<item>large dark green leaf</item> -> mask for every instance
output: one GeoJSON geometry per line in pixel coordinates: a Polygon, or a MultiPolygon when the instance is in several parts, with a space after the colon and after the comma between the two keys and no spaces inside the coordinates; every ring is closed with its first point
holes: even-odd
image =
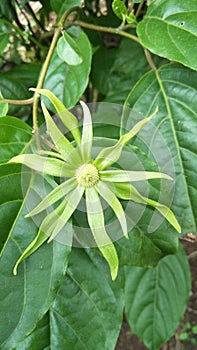
{"type": "MultiPolygon", "coordinates": [[[[98,89],[102,94],[106,96],[105,100],[109,102],[118,103],[123,103],[131,89],[142,75],[147,72],[150,68],[144,55],[143,50],[140,45],[136,43],[131,40],[124,38],[118,48],[111,48],[109,49],[101,47],[93,56],[93,65],[91,75],[93,83],[98,89]]],[[[157,65],[163,63],[163,61],[157,58],[156,59],[157,65]]]]}
{"type": "MultiPolygon", "coordinates": [[[[29,92],[29,88],[36,86],[41,66],[40,64],[21,64],[6,72],[0,72],[0,89],[4,98],[15,100],[27,99],[31,97],[32,93],[29,92]]],[[[22,106],[9,104],[9,115],[13,115],[17,113],[21,113],[23,115],[29,115],[31,107],[30,105],[22,106]]]]}
{"type": "MultiPolygon", "coordinates": [[[[183,233],[191,232],[196,233],[197,213],[196,199],[197,193],[196,173],[197,165],[197,146],[196,142],[197,128],[197,74],[182,66],[177,64],[172,64],[161,67],[156,76],[154,72],[149,72],[138,82],[129,95],[126,104],[141,113],[145,116],[154,111],[156,106],[159,106],[159,111],[153,121],[156,128],[157,132],[143,134],[145,139],[152,145],[152,149],[155,149],[159,160],[164,166],[173,161],[175,170],[175,189],[173,203],[172,207],[182,228],[183,233]],[[161,132],[164,142],[160,143],[158,136],[161,132]],[[171,156],[166,159],[166,149],[169,149],[171,156]]],[[[137,138],[135,144],[142,146],[137,138]]],[[[146,153],[150,151],[145,148],[146,153]]]]}
{"type": "MultiPolygon", "coordinates": [[[[177,234],[173,228],[167,222],[163,222],[155,231],[149,234],[148,229],[154,211],[147,207],[141,219],[129,233],[129,241],[124,238],[116,242],[116,247],[119,254],[120,265],[125,266],[123,265],[149,267],[157,265],[160,259],[166,255],[176,253],[178,246],[178,239],[177,234]]],[[[141,211],[143,209],[139,205],[135,204],[133,212],[133,217],[135,217],[137,211],[141,211]]]]}
{"type": "Polygon", "coordinates": [[[39,319],[45,314],[53,300],[62,278],[65,272],[70,248],[55,242],[49,245],[45,244],[33,255],[19,266],[18,272],[18,276],[13,276],[13,268],[18,258],[35,236],[38,228],[31,219],[25,219],[24,216],[27,212],[26,201],[39,200],[43,194],[43,190],[48,191],[52,189],[55,184],[51,181],[45,180],[44,190],[42,184],[42,178],[38,175],[31,180],[31,191],[29,187],[24,201],[20,183],[20,175],[15,164],[8,164],[0,166],[0,171],[1,211],[1,223],[4,230],[1,243],[0,264],[1,285],[0,286],[0,304],[1,311],[4,316],[0,323],[1,343],[1,349],[6,350],[15,348],[17,343],[23,339],[30,331],[34,329],[39,319]],[[8,218],[13,206],[13,211],[10,222],[8,218]]]}
{"type": "Polygon", "coordinates": [[[114,349],[122,322],[123,297],[122,292],[122,281],[111,282],[109,271],[106,274],[103,269],[103,265],[108,269],[102,257],[92,251],[86,253],[83,249],[78,249],[74,248],[72,252],[67,271],[67,275],[52,306],[51,322],[52,332],[52,348],[62,350],[67,348],[78,350],[84,349],[91,350],[93,349],[98,350],[102,349],[109,350],[114,349]]]}
{"type": "Polygon", "coordinates": [[[19,343],[15,349],[16,350],[53,350],[50,346],[50,320],[50,316],[48,312],[38,323],[35,329],[23,340],[19,343]]]}
{"type": "Polygon", "coordinates": [[[175,332],[184,313],[189,296],[190,290],[190,274],[189,265],[184,251],[180,248],[179,252],[173,256],[168,256],[160,261],[157,267],[149,269],[143,268],[125,268],[126,279],[125,288],[125,307],[126,315],[132,330],[139,336],[150,350],[158,350],[161,344],[168,340],[175,332]]]}
{"type": "Polygon", "coordinates": [[[109,350],[114,350],[119,333],[122,321],[124,301],[123,295],[124,289],[124,270],[115,282],[112,282],[107,264],[99,254],[92,250],[86,250],[73,248],[69,261],[69,265],[65,279],[49,312],[49,318],[47,314],[37,325],[33,332],[18,344],[17,350],[40,350],[47,349],[56,350],[75,349],[98,350],[102,349],[109,350]]]}
{"type": "MultiPolygon", "coordinates": [[[[53,55],[46,77],[44,85],[44,88],[52,90],[55,95],[65,104],[67,108],[73,107],[77,102],[83,93],[87,85],[91,64],[91,55],[92,57],[91,47],[87,36],[83,31],[79,31],[76,43],[81,51],[83,62],[76,66],[71,66],[67,64],[61,59],[59,57],[56,50],[53,55]]],[[[46,99],[46,105],[50,106],[48,101],[46,99]]]]}
{"type": "Polygon", "coordinates": [[[0,118],[0,163],[2,163],[6,162],[14,156],[20,153],[24,148],[27,143],[31,138],[32,134],[31,133],[31,129],[29,126],[19,119],[12,117],[4,117],[0,118]]]}
{"type": "Polygon", "coordinates": [[[41,64],[39,63],[23,63],[19,65],[17,65],[10,70],[6,72],[4,72],[2,76],[6,77],[8,79],[12,79],[15,81],[19,81],[28,89],[31,87],[35,87],[37,83],[38,78],[41,68],[41,64]]]}
{"type": "Polygon", "coordinates": [[[137,32],[140,39],[144,46],[157,55],[168,58],[168,59],[177,61],[193,69],[197,70],[197,63],[196,59],[197,51],[197,1],[195,0],[186,1],[178,0],[155,0],[149,7],[146,16],[137,26],[137,32]]]}

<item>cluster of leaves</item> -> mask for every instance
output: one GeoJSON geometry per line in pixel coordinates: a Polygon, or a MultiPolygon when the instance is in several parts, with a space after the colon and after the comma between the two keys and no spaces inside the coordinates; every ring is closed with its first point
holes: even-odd
{"type": "MultiPolygon", "coordinates": [[[[37,234],[38,229],[31,218],[23,218],[27,213],[26,202],[33,196],[38,203],[43,197],[39,172],[33,179],[26,169],[27,182],[24,194],[21,187],[21,166],[7,162],[13,157],[24,152],[32,137],[31,105],[15,105],[0,101],[0,227],[1,238],[0,269],[1,283],[0,290],[1,308],[4,318],[0,323],[0,346],[1,350],[78,349],[114,350],[118,337],[124,312],[132,329],[143,341],[149,349],[157,349],[173,335],[185,310],[190,290],[190,274],[187,260],[181,245],[177,252],[178,240],[176,232],[167,222],[163,222],[154,232],[148,234],[147,229],[154,211],[148,206],[138,224],[129,233],[129,241],[124,238],[115,243],[120,263],[118,278],[112,283],[107,265],[96,249],[72,249],[55,241],[41,246],[35,253],[22,263],[18,275],[13,277],[12,270],[17,260],[37,234]]],[[[197,131],[197,105],[196,26],[197,0],[186,2],[179,0],[131,1],[132,8],[122,1],[106,2],[105,9],[99,7],[99,1],[85,0],[85,6],[65,21],[65,30],[56,45],[48,68],[43,87],[50,90],[69,108],[74,106],[82,95],[88,101],[101,101],[123,103],[148,117],[159,105],[159,111],[153,123],[166,142],[174,162],[176,178],[172,208],[180,224],[183,234],[190,232],[196,233],[197,214],[196,199],[197,188],[196,183],[197,146],[195,142],[197,131]],[[152,59],[147,49],[153,54],[152,59]],[[132,41],[134,35],[138,40],[132,41]]],[[[38,10],[32,9],[32,1],[0,1],[0,62],[1,66],[0,87],[3,97],[14,100],[29,99],[31,95],[28,88],[36,85],[52,38],[51,13],[55,13],[54,25],[70,7],[82,6],[80,0],[62,1],[58,0],[42,1],[38,10]],[[22,46],[24,55],[20,50],[22,46]]],[[[155,170],[154,159],[140,139],[135,139],[130,146],[143,163],[151,170],[155,170]]],[[[159,154],[160,162],[165,165],[168,161],[165,150],[158,144],[157,133],[147,136],[159,154]]],[[[54,178],[45,176],[45,188],[49,193],[57,185],[54,178]]],[[[109,137],[118,139],[117,130],[112,126],[106,131],[109,137]]],[[[151,189],[157,197],[158,190],[155,184],[151,182],[151,189]]],[[[46,101],[47,108],[53,111],[52,106],[46,101]]]]}

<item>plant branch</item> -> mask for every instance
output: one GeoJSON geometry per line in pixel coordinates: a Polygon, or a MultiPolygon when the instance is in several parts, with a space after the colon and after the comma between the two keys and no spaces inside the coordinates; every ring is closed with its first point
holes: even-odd
{"type": "Polygon", "coordinates": [[[110,27],[100,26],[93,24],[88,23],[78,20],[77,20],[73,22],[72,25],[84,27],[85,28],[94,30],[102,32],[110,33],[122,36],[130,39],[136,42],[142,46],[143,46],[139,39],[136,36],[129,33],[123,31],[119,28],[114,28],[110,27]]]}
{"type": "Polygon", "coordinates": [[[23,100],[18,100],[4,99],[0,99],[0,102],[2,102],[14,105],[28,105],[33,103],[34,99],[35,98],[31,98],[23,100]]]}
{"type": "Polygon", "coordinates": [[[141,1],[138,7],[135,15],[136,16],[136,20],[138,18],[140,14],[145,1],[146,0],[141,0],[141,1]]]}
{"type": "Polygon", "coordinates": [[[154,63],[151,56],[150,52],[146,49],[144,49],[145,56],[147,60],[147,61],[149,64],[151,68],[152,69],[156,72],[157,72],[157,68],[154,63]]]}
{"type": "MultiPolygon", "coordinates": [[[[36,87],[38,89],[42,88],[43,86],[46,75],[52,56],[56,46],[58,40],[64,25],[64,23],[68,16],[73,12],[79,11],[79,7],[75,6],[66,11],[63,15],[59,21],[55,30],[53,38],[42,69],[38,83],[36,87]]],[[[36,131],[38,128],[37,112],[38,106],[38,101],[39,97],[37,93],[34,94],[33,111],[33,129],[36,131]]]]}

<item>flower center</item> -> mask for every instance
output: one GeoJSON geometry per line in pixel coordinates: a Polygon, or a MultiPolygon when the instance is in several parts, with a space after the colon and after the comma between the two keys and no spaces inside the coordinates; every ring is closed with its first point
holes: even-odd
{"type": "Polygon", "coordinates": [[[85,187],[91,187],[95,185],[99,180],[99,174],[98,170],[94,165],[90,164],[84,164],[78,169],[76,175],[78,184],[85,187]]]}

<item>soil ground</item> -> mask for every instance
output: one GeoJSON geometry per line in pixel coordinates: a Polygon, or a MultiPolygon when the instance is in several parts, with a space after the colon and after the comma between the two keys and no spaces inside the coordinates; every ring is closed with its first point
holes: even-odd
{"type": "MultiPolygon", "coordinates": [[[[160,350],[197,350],[197,334],[193,335],[189,332],[190,337],[188,341],[184,340],[180,340],[180,335],[184,330],[184,325],[188,322],[193,326],[197,326],[197,235],[194,239],[194,237],[188,238],[188,240],[183,240],[182,242],[189,260],[191,272],[192,280],[192,286],[190,298],[185,314],[174,336],[165,344],[161,346],[160,350]],[[196,344],[192,344],[192,338],[194,338],[193,343],[196,339],[196,344]]],[[[147,350],[147,348],[137,336],[133,334],[126,320],[124,320],[122,326],[117,345],[115,350],[147,350]]]]}

